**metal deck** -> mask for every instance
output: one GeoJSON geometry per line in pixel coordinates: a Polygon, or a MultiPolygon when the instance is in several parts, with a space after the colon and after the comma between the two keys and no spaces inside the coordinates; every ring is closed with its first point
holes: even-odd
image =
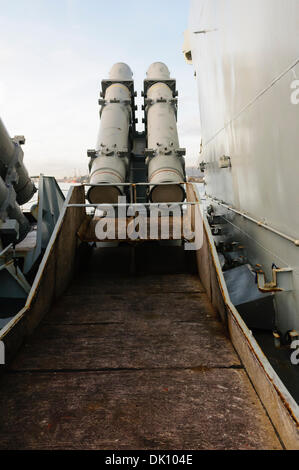
{"type": "Polygon", "coordinates": [[[141,249],[135,253],[135,274],[130,274],[131,248],[123,247],[121,264],[119,254],[113,258],[113,249],[99,251],[95,253],[88,268],[76,278],[62,297],[57,301],[0,380],[0,449],[276,449],[280,449],[281,445],[270,421],[228,337],[224,326],[211,304],[197,275],[189,273],[179,248],[173,264],[172,250],[162,250],[166,258],[162,259],[157,251],[146,248],[147,254],[141,249]]]}

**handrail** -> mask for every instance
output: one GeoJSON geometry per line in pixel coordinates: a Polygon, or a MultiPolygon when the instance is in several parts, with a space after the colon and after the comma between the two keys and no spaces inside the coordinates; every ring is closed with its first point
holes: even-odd
{"type": "Polygon", "coordinates": [[[111,183],[99,183],[95,184],[87,183],[83,183],[82,186],[90,187],[105,186],[125,186],[153,186],[172,185],[180,185],[191,184],[188,182],[184,181],[182,182],[174,182],[154,183],[147,182],[131,183],[111,183]]]}
{"type": "Polygon", "coordinates": [[[294,245],[299,247],[299,239],[295,239],[282,232],[279,231],[263,222],[256,219],[248,215],[244,212],[239,211],[215,198],[208,196],[211,199],[217,204],[237,214],[254,223],[259,226],[260,226],[273,233],[287,240],[292,242],[294,245]]]}
{"type": "Polygon", "coordinates": [[[201,204],[199,203],[201,202],[171,202],[149,203],[137,203],[133,202],[131,203],[105,203],[83,204],[69,204],[65,207],[105,207],[110,206],[114,207],[143,206],[157,206],[176,205],[184,206],[187,205],[193,206],[201,204]]]}

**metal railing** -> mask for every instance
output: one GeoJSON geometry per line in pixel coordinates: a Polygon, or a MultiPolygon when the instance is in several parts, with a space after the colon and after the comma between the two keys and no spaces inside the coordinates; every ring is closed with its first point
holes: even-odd
{"type": "Polygon", "coordinates": [[[299,246],[299,239],[296,239],[276,229],[262,221],[254,218],[250,216],[244,212],[238,210],[222,202],[217,199],[210,196],[208,196],[213,202],[222,207],[232,212],[261,227],[291,242],[296,246],[299,246]]]}

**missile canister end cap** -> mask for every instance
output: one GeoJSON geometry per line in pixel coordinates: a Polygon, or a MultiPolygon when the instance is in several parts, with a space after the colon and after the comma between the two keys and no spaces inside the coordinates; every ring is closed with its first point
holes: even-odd
{"type": "Polygon", "coordinates": [[[164,63],[160,62],[153,62],[155,63],[151,64],[147,71],[147,79],[155,79],[168,80],[170,77],[170,73],[168,68],[164,63]]]}
{"type": "Polygon", "coordinates": [[[117,186],[93,186],[88,190],[87,197],[87,198],[91,204],[117,204],[118,202],[118,197],[122,195],[121,189],[117,186]]]}
{"type": "Polygon", "coordinates": [[[152,188],[150,194],[150,201],[154,203],[168,203],[183,202],[186,198],[184,187],[178,184],[174,184],[172,185],[157,185],[152,188]]]}
{"type": "Polygon", "coordinates": [[[113,65],[111,69],[109,74],[109,78],[112,80],[119,80],[123,81],[128,80],[132,80],[133,74],[132,70],[130,68],[127,64],[121,62],[113,65]]]}

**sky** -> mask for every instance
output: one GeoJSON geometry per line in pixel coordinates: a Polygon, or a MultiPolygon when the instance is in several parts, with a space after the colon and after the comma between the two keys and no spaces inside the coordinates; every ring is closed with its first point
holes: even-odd
{"type": "Polygon", "coordinates": [[[9,0],[0,0],[0,115],[10,135],[25,135],[26,141],[24,162],[31,176],[41,173],[58,177],[87,174],[88,159],[86,155],[87,149],[94,148],[100,123],[98,102],[101,80],[108,78],[110,69],[115,62],[127,62],[134,74],[135,88],[138,93],[138,131],[142,130],[140,106],[142,102],[140,95],[147,69],[152,62],[159,61],[165,62],[170,70],[172,78],[176,78],[179,93],[178,128],[181,146],[187,149],[186,165],[195,164],[200,147],[200,128],[198,98],[193,68],[185,62],[182,50],[184,30],[188,27],[189,0],[9,0]]]}

